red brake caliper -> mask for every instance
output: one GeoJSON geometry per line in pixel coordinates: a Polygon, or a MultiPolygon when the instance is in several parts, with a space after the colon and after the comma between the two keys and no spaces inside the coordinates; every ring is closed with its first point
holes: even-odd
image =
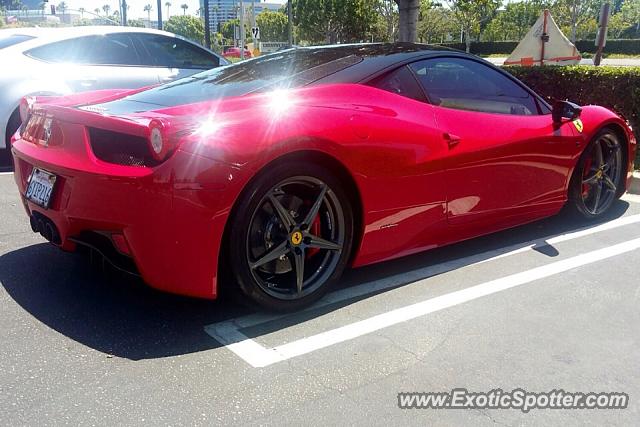
{"type": "MultiPolygon", "coordinates": [[[[320,235],[320,216],[318,213],[314,219],[309,229],[311,234],[318,236],[320,235]]],[[[317,248],[308,248],[306,252],[306,258],[310,258],[316,254],[321,250],[317,248]]]]}
{"type": "MultiPolygon", "coordinates": [[[[587,177],[590,171],[592,163],[592,161],[591,157],[590,157],[586,159],[583,172],[583,180],[587,177]]],[[[583,198],[588,196],[589,192],[589,185],[587,184],[582,184],[582,194],[583,198]]]]}

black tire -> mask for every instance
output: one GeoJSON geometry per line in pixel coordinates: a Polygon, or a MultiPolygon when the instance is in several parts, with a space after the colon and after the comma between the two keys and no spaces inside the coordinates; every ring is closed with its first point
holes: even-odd
{"type": "Polygon", "coordinates": [[[624,184],[625,172],[625,165],[623,149],[624,145],[617,134],[609,129],[605,128],[598,132],[585,149],[580,158],[571,180],[569,191],[569,208],[573,213],[582,218],[593,220],[602,217],[623,193],[622,189],[624,184]]]}
{"type": "Polygon", "coordinates": [[[9,118],[5,134],[5,148],[0,149],[0,170],[13,170],[13,162],[10,145],[10,141],[13,134],[17,131],[21,124],[20,116],[17,108],[9,118]]]}
{"type": "Polygon", "coordinates": [[[349,260],[353,242],[353,211],[342,185],[337,178],[325,168],[315,164],[281,163],[271,167],[251,182],[241,197],[231,220],[229,238],[229,262],[232,275],[231,280],[249,300],[265,309],[282,312],[297,310],[314,302],[328,292],[342,274],[349,260]]]}

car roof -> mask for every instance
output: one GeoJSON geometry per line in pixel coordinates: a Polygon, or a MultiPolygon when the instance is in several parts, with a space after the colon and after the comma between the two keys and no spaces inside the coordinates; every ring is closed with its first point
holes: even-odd
{"type": "Polygon", "coordinates": [[[0,38],[16,35],[27,35],[35,38],[7,48],[7,51],[12,50],[23,52],[29,49],[54,42],[61,41],[78,37],[97,35],[103,35],[120,33],[157,34],[172,37],[176,37],[184,40],[184,38],[172,33],[154,29],[136,27],[114,26],[78,26],[74,27],[62,27],[54,28],[48,27],[44,28],[40,27],[4,29],[0,30],[0,38]]]}
{"type": "Polygon", "coordinates": [[[323,50],[332,50],[332,56],[341,57],[355,56],[362,60],[358,63],[321,79],[318,83],[358,83],[372,76],[398,64],[410,62],[415,59],[443,54],[459,55],[473,57],[473,55],[443,46],[404,42],[395,43],[370,43],[335,45],[303,47],[297,47],[277,52],[272,55],[282,54],[286,52],[294,52],[302,54],[321,54],[323,50]]]}

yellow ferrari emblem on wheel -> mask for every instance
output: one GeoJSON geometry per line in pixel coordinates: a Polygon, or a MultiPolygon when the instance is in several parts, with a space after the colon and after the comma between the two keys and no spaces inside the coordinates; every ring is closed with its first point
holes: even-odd
{"type": "Polygon", "coordinates": [[[299,231],[295,231],[291,236],[291,243],[294,245],[298,245],[302,242],[303,238],[303,236],[301,232],[299,231]]]}
{"type": "Polygon", "coordinates": [[[573,123],[578,132],[582,133],[583,129],[583,124],[580,118],[573,120],[573,123]]]}

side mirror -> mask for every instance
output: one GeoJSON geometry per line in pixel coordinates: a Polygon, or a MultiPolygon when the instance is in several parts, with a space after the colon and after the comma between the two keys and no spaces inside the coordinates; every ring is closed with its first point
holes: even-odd
{"type": "Polygon", "coordinates": [[[552,112],[553,123],[560,123],[564,119],[575,120],[579,118],[582,110],[582,108],[576,104],[568,101],[555,101],[553,105],[552,112]]]}

